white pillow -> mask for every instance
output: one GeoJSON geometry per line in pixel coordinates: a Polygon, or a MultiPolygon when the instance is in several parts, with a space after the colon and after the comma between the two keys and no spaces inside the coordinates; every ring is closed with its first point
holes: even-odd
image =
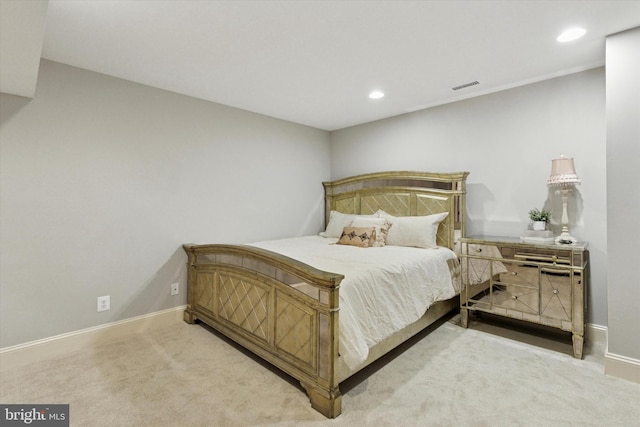
{"type": "Polygon", "coordinates": [[[387,236],[386,244],[392,246],[404,246],[426,248],[437,248],[437,232],[439,224],[448,216],[448,212],[424,216],[395,217],[381,210],[379,216],[388,220],[392,223],[387,236]]]}
{"type": "Polygon", "coordinates": [[[356,216],[351,223],[351,227],[374,227],[376,232],[376,237],[375,241],[370,245],[373,247],[381,247],[385,246],[386,240],[391,223],[385,218],[366,217],[356,216]]]}
{"type": "Polygon", "coordinates": [[[329,238],[330,237],[336,238],[340,238],[342,234],[344,227],[350,226],[354,218],[373,218],[377,215],[362,215],[346,214],[336,211],[332,210],[330,212],[329,221],[326,230],[323,232],[319,233],[320,236],[329,238]]]}

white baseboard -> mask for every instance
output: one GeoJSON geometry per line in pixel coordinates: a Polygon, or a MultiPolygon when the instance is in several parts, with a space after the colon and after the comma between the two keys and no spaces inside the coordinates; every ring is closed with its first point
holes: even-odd
{"type": "Polygon", "coordinates": [[[587,323],[585,330],[585,340],[587,343],[591,343],[604,346],[606,347],[607,339],[607,334],[608,330],[606,326],[587,323]]]}
{"type": "Polygon", "coordinates": [[[603,359],[604,373],[611,376],[638,383],[640,383],[640,360],[608,352],[608,327],[591,324],[587,324],[585,332],[585,337],[588,343],[600,344],[604,343],[604,355],[603,359]]]}
{"type": "Polygon", "coordinates": [[[633,382],[640,383],[640,360],[631,358],[607,352],[605,353],[604,362],[605,374],[633,382]]]}
{"type": "Polygon", "coordinates": [[[154,328],[161,327],[183,321],[183,313],[186,305],[176,307],[123,320],[59,335],[18,345],[0,349],[0,370],[5,371],[30,363],[36,362],[75,351],[131,334],[144,332],[154,328]]]}

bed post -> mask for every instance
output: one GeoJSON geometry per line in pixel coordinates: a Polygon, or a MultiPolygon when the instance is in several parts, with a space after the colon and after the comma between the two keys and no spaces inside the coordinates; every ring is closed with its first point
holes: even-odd
{"type": "Polygon", "coordinates": [[[187,293],[188,297],[188,303],[186,308],[183,314],[183,319],[186,323],[193,324],[195,323],[197,319],[192,309],[193,298],[194,292],[193,285],[195,282],[196,260],[196,256],[190,245],[184,244],[183,248],[187,254],[188,258],[187,262],[188,270],[188,281],[187,279],[188,287],[187,293]]]}
{"type": "Polygon", "coordinates": [[[338,387],[328,390],[319,389],[316,385],[312,385],[301,383],[301,384],[308,394],[312,408],[319,412],[327,418],[335,418],[341,414],[342,395],[338,387]]]}
{"type": "Polygon", "coordinates": [[[325,310],[319,314],[319,322],[320,330],[318,336],[318,346],[319,350],[318,359],[318,377],[311,383],[300,382],[308,395],[313,408],[328,418],[335,418],[341,414],[342,402],[342,395],[339,389],[338,363],[339,357],[339,292],[342,277],[338,280],[333,280],[332,285],[326,290],[325,310]],[[325,333],[321,332],[323,328],[322,324],[327,324],[325,333]],[[326,320],[322,320],[323,316],[326,320]]]}

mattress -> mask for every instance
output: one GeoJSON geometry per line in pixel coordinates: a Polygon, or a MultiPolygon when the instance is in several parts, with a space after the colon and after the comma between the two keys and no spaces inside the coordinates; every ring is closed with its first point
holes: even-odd
{"type": "Polygon", "coordinates": [[[459,283],[454,273],[459,270],[458,258],[454,252],[444,247],[429,249],[396,246],[370,247],[366,248],[336,244],[337,239],[322,237],[318,235],[259,242],[250,245],[291,257],[321,270],[345,275],[340,287],[340,311],[339,352],[348,368],[354,368],[366,359],[370,348],[392,334],[422,317],[432,303],[454,297],[459,291],[459,283]]]}

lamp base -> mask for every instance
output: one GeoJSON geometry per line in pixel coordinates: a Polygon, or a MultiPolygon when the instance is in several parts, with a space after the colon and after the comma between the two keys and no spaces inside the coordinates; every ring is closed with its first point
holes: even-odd
{"type": "Polygon", "coordinates": [[[577,242],[577,239],[573,237],[567,232],[562,232],[557,238],[556,236],[555,242],[561,244],[572,244],[577,242]]]}

